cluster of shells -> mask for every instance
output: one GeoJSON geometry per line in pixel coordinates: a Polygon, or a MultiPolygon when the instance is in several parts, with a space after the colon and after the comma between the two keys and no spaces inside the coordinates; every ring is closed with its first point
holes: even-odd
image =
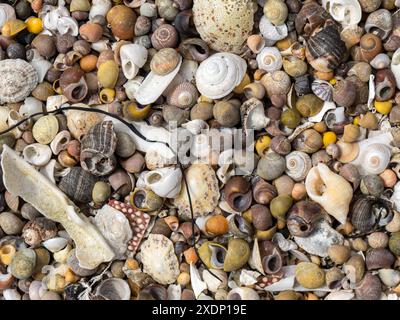
{"type": "Polygon", "coordinates": [[[211,0],[16,0],[0,2],[0,132],[13,128],[0,136],[1,165],[0,202],[0,294],[4,300],[180,300],[323,300],[399,300],[400,291],[400,133],[400,16],[398,0],[211,0]],[[234,129],[241,129],[244,137],[254,130],[255,141],[250,150],[213,150],[203,129],[208,129],[212,139],[233,135],[234,129]],[[178,166],[170,143],[175,132],[193,136],[195,161],[178,166]],[[97,109],[123,118],[148,139],[143,139],[114,117],[84,110],[97,109]],[[81,107],[48,114],[34,114],[70,106],[81,107]],[[254,159],[255,166],[249,170],[243,159],[254,159]]]}

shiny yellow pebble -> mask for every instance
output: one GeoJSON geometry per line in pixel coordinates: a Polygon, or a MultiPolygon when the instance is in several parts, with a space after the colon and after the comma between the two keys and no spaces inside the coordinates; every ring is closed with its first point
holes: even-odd
{"type": "Polygon", "coordinates": [[[79,276],[78,276],[70,269],[69,269],[65,272],[64,277],[66,282],[69,283],[75,283],[80,280],[79,276]]]}
{"type": "Polygon", "coordinates": [[[331,131],[330,131],[323,133],[323,143],[326,148],[329,144],[334,143],[337,141],[337,137],[335,133],[331,131]]]}
{"type": "Polygon", "coordinates": [[[353,121],[354,126],[355,125],[359,125],[360,117],[358,116],[356,116],[353,121]]]}
{"type": "Polygon", "coordinates": [[[256,151],[259,156],[262,156],[266,150],[269,146],[271,141],[271,139],[269,136],[265,135],[258,138],[255,145],[256,151]]]}
{"type": "Polygon", "coordinates": [[[128,269],[135,270],[139,268],[139,264],[138,261],[132,258],[128,258],[125,262],[125,265],[128,269]]]}
{"type": "Polygon", "coordinates": [[[27,26],[27,30],[31,33],[35,34],[39,34],[43,29],[43,24],[41,19],[36,17],[30,17],[26,22],[27,26]]]}
{"type": "Polygon", "coordinates": [[[190,282],[190,274],[186,272],[181,272],[183,273],[180,273],[177,279],[177,283],[180,285],[185,286],[189,284],[190,282]]]}
{"type": "Polygon", "coordinates": [[[376,101],[375,99],[374,104],[374,106],[377,112],[381,113],[381,114],[385,115],[389,114],[391,110],[393,105],[392,101],[376,101]]]}
{"type": "Polygon", "coordinates": [[[329,80],[329,82],[331,85],[335,85],[337,81],[336,78],[331,78],[333,79],[329,80]]]}
{"type": "Polygon", "coordinates": [[[16,252],[16,251],[15,247],[9,244],[5,244],[7,245],[3,245],[0,249],[0,262],[5,265],[7,265],[11,264],[11,262],[16,252]]]}
{"type": "Polygon", "coordinates": [[[238,94],[242,94],[243,92],[244,87],[248,85],[251,81],[249,75],[246,73],[240,84],[236,87],[234,89],[234,93],[238,94]]]}

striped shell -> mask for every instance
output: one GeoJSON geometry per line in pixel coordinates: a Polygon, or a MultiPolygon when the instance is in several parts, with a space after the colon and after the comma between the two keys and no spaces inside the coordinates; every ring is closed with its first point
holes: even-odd
{"type": "Polygon", "coordinates": [[[328,20],[324,27],[315,30],[310,38],[307,42],[306,49],[306,58],[313,68],[322,72],[329,72],[336,68],[341,62],[346,51],[345,43],[341,39],[337,27],[328,20]]]}
{"type": "Polygon", "coordinates": [[[102,176],[111,173],[114,169],[116,165],[116,160],[114,153],[116,148],[117,140],[116,135],[113,129],[113,123],[110,121],[104,121],[92,127],[89,131],[81,140],[81,165],[83,169],[97,176],[102,176]]]}
{"type": "Polygon", "coordinates": [[[92,191],[94,186],[97,181],[96,177],[84,170],[80,167],[73,167],[66,176],[62,177],[58,187],[75,202],[80,203],[89,203],[92,199],[92,191]]]}
{"type": "Polygon", "coordinates": [[[29,96],[32,91],[36,86],[38,82],[38,75],[35,69],[30,64],[23,60],[19,59],[8,59],[0,61],[0,104],[9,103],[14,103],[22,101],[29,96]]]}
{"type": "Polygon", "coordinates": [[[308,173],[312,166],[312,162],[310,156],[304,152],[298,151],[294,151],[286,156],[286,174],[294,180],[297,181],[301,181],[305,179],[308,173]]]}
{"type": "Polygon", "coordinates": [[[193,6],[193,15],[195,26],[201,37],[211,48],[217,51],[240,53],[244,43],[251,34],[253,28],[255,8],[253,0],[244,0],[240,1],[234,0],[216,0],[212,1],[204,0],[196,0],[193,6]]]}
{"type": "Polygon", "coordinates": [[[154,280],[163,285],[170,284],[175,282],[180,272],[179,269],[179,263],[174,251],[174,246],[171,240],[161,234],[150,234],[146,241],[141,246],[140,258],[143,265],[143,271],[151,276],[154,280]]]}
{"type": "Polygon", "coordinates": [[[313,92],[316,96],[322,100],[327,101],[332,101],[333,95],[333,89],[332,85],[328,82],[323,80],[319,80],[317,79],[316,81],[315,79],[311,85],[311,88],[313,92]]]}
{"type": "Polygon", "coordinates": [[[351,212],[351,222],[354,227],[358,230],[362,232],[366,232],[371,231],[376,221],[375,217],[373,213],[372,207],[374,204],[374,200],[366,197],[361,197],[356,199],[352,205],[351,212]]]}
{"type": "Polygon", "coordinates": [[[176,106],[180,108],[189,108],[195,105],[199,96],[198,92],[195,86],[191,83],[186,81],[180,84],[172,91],[167,100],[168,104],[176,106]]]}

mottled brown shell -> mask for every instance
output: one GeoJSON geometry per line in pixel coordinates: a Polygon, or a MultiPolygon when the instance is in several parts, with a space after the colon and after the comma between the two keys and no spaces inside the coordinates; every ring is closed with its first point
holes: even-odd
{"type": "Polygon", "coordinates": [[[316,28],[322,26],[327,19],[332,19],[329,13],[321,6],[316,2],[312,1],[308,1],[302,6],[300,11],[297,15],[295,21],[295,27],[298,34],[303,34],[310,35],[316,28]]]}
{"type": "Polygon", "coordinates": [[[54,237],[57,235],[57,228],[56,224],[52,221],[44,217],[38,217],[28,222],[24,227],[22,231],[22,236],[27,244],[34,247],[39,245],[41,242],[54,237]]]}
{"type": "Polygon", "coordinates": [[[204,0],[198,0],[194,2],[193,8],[194,22],[197,30],[204,41],[213,49],[217,51],[227,52],[240,53],[244,43],[250,35],[252,31],[254,22],[254,15],[255,9],[254,2],[250,0],[244,0],[240,1],[234,0],[216,0],[212,1],[204,0]]]}
{"type": "Polygon", "coordinates": [[[0,61],[0,104],[9,103],[14,103],[22,101],[28,96],[36,86],[38,82],[38,75],[35,69],[30,64],[23,60],[19,59],[8,59],[0,61]]]}
{"type": "Polygon", "coordinates": [[[102,176],[111,173],[114,169],[116,165],[116,159],[114,155],[117,143],[116,135],[113,129],[113,123],[110,121],[104,121],[92,127],[86,135],[81,139],[81,153],[80,157],[81,161],[81,165],[83,169],[97,176],[102,176]]]}
{"type": "Polygon", "coordinates": [[[89,203],[92,199],[92,191],[94,186],[97,181],[96,177],[91,174],[80,167],[73,167],[66,176],[62,177],[60,183],[58,187],[69,197],[75,202],[82,203],[89,203]]]}

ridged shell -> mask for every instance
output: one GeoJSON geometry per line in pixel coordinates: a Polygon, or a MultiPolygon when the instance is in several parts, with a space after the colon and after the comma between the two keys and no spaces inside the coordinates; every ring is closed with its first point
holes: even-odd
{"type": "Polygon", "coordinates": [[[114,155],[117,143],[116,135],[113,129],[113,123],[110,121],[104,121],[92,127],[89,131],[81,140],[81,165],[83,169],[95,175],[103,176],[112,172],[116,165],[116,159],[114,155]]]}
{"type": "Polygon", "coordinates": [[[392,15],[390,11],[385,9],[379,9],[369,14],[369,15],[365,23],[365,29],[367,33],[372,33],[378,36],[383,40],[387,38],[392,30],[392,15]]]}
{"type": "Polygon", "coordinates": [[[249,0],[238,1],[234,0],[216,0],[211,2],[207,0],[196,0],[193,6],[193,15],[195,26],[201,37],[211,48],[217,51],[240,53],[243,45],[252,32],[254,21],[255,6],[253,1],[249,0]]]}
{"type": "Polygon", "coordinates": [[[257,56],[257,58],[258,68],[266,71],[271,73],[278,70],[282,68],[282,57],[279,51],[276,47],[265,47],[257,56]]]}
{"type": "Polygon", "coordinates": [[[174,251],[174,246],[171,240],[160,234],[150,234],[147,240],[142,245],[140,255],[143,266],[143,271],[151,276],[157,282],[164,285],[175,282],[180,272],[179,269],[179,263],[174,251]]]}
{"type": "Polygon", "coordinates": [[[35,69],[30,64],[23,60],[19,59],[8,59],[0,61],[0,104],[9,103],[13,103],[22,101],[31,93],[38,83],[38,75],[35,69]]]}
{"type": "Polygon", "coordinates": [[[388,146],[383,144],[376,143],[370,145],[363,150],[360,150],[360,159],[359,157],[360,165],[360,173],[364,175],[369,174],[379,174],[383,172],[389,164],[391,156],[391,151],[388,146]]]}
{"type": "Polygon", "coordinates": [[[66,176],[62,177],[59,186],[60,189],[71,198],[74,202],[83,203],[89,203],[92,199],[92,190],[97,180],[95,176],[84,170],[80,167],[73,167],[66,176]]]}
{"type": "Polygon", "coordinates": [[[375,217],[372,211],[372,207],[375,201],[366,197],[361,197],[356,199],[352,206],[351,210],[352,214],[351,221],[354,227],[358,230],[362,232],[367,232],[371,230],[375,223],[375,217]]]}
{"type": "Polygon", "coordinates": [[[294,151],[286,156],[286,174],[294,180],[297,181],[301,181],[305,179],[309,171],[312,167],[312,163],[311,159],[309,155],[303,152],[299,151],[294,151]]]}
{"type": "Polygon", "coordinates": [[[217,53],[202,62],[198,68],[196,74],[196,85],[201,94],[212,99],[219,99],[227,95],[232,92],[234,88],[240,84],[246,72],[246,64],[245,60],[235,54],[227,53],[217,53]]]}
{"type": "Polygon", "coordinates": [[[168,104],[176,106],[180,108],[190,108],[195,105],[199,96],[198,92],[195,86],[191,83],[186,81],[178,85],[169,95],[167,99],[168,104]]]}
{"type": "Polygon", "coordinates": [[[324,24],[327,19],[333,19],[326,10],[316,2],[312,1],[307,1],[309,2],[305,2],[300,11],[297,15],[295,19],[295,27],[298,34],[304,34],[309,35],[318,27],[324,24]]]}
{"type": "Polygon", "coordinates": [[[311,88],[313,92],[316,96],[322,100],[327,101],[332,101],[333,95],[333,89],[332,85],[328,82],[323,80],[319,80],[317,79],[316,81],[315,79],[311,85],[311,88]]]}
{"type": "Polygon", "coordinates": [[[323,28],[317,29],[308,40],[306,48],[306,56],[308,61],[314,69],[323,72],[329,72],[336,68],[341,62],[346,51],[345,43],[340,39],[340,35],[335,24],[326,24],[323,28]]]}
{"type": "MultiPolygon", "coordinates": [[[[185,172],[186,177],[190,192],[193,209],[194,218],[207,214],[213,211],[217,205],[220,195],[218,184],[218,180],[214,171],[211,166],[203,164],[192,164],[185,172]]],[[[186,188],[183,180],[181,191],[177,198],[173,201],[177,207],[180,216],[185,219],[190,219],[190,210],[186,188]]]]}
{"type": "Polygon", "coordinates": [[[278,26],[273,25],[268,19],[265,15],[263,15],[260,21],[259,25],[259,29],[261,33],[265,39],[274,42],[283,39],[288,36],[288,29],[286,25],[287,24],[283,24],[278,26]]]}

